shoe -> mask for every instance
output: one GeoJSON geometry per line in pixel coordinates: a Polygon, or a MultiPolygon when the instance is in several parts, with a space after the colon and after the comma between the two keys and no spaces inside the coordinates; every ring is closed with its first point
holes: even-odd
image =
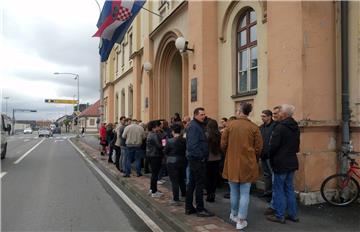
{"type": "Polygon", "coordinates": [[[136,177],[140,177],[143,176],[141,173],[136,175],[138,176],[136,177]]]}
{"type": "Polygon", "coordinates": [[[245,228],[245,226],[246,228],[248,224],[246,220],[241,221],[243,222],[237,222],[236,225],[236,229],[241,230],[245,228]]]}
{"type": "Polygon", "coordinates": [[[164,195],[162,194],[164,193],[162,193],[158,191],[154,193],[151,193],[151,197],[155,198],[159,198],[164,195]]]}
{"type": "Polygon", "coordinates": [[[125,174],[122,176],[126,178],[130,177],[130,175],[125,174]]]}
{"type": "Polygon", "coordinates": [[[229,218],[230,220],[231,221],[237,223],[238,221],[237,217],[235,216],[231,213],[230,214],[229,218]]]}
{"type": "Polygon", "coordinates": [[[152,192],[152,190],[150,189],[147,194],[150,196],[151,196],[152,192]]]}
{"type": "Polygon", "coordinates": [[[226,193],[225,195],[224,193],[224,198],[229,199],[230,199],[230,193],[226,193]]]}
{"type": "Polygon", "coordinates": [[[192,209],[187,209],[185,210],[185,214],[188,215],[193,214],[197,212],[195,208],[190,208],[192,209]]]}
{"type": "Polygon", "coordinates": [[[275,214],[275,210],[269,207],[270,208],[268,208],[265,210],[264,215],[274,215],[275,214]]]}
{"type": "Polygon", "coordinates": [[[296,223],[300,221],[299,218],[296,217],[292,217],[288,215],[284,218],[287,220],[294,222],[296,222],[296,223]]]}
{"type": "Polygon", "coordinates": [[[268,220],[272,222],[280,223],[281,224],[285,224],[286,222],[285,223],[285,218],[281,219],[278,218],[274,215],[269,215],[265,218],[268,220]]]}
{"type": "Polygon", "coordinates": [[[180,201],[170,200],[169,203],[170,205],[175,206],[180,206],[181,204],[181,202],[180,201]]]}
{"type": "Polygon", "coordinates": [[[197,216],[200,217],[210,217],[214,216],[214,214],[210,212],[205,209],[204,209],[200,211],[197,211],[197,216]]]}
{"type": "Polygon", "coordinates": [[[159,180],[158,179],[157,184],[161,185],[165,183],[167,181],[163,180],[159,180]]]}

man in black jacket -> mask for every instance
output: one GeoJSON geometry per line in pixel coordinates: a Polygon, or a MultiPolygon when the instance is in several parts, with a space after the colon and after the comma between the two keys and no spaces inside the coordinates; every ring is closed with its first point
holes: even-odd
{"type": "Polygon", "coordinates": [[[263,197],[267,197],[271,196],[272,190],[272,169],[270,164],[269,155],[269,144],[270,140],[274,127],[275,123],[272,119],[272,112],[269,110],[263,110],[261,116],[263,123],[260,127],[260,131],[263,139],[263,148],[261,154],[261,165],[263,173],[265,186],[264,192],[262,196],[263,197]]]}
{"type": "Polygon", "coordinates": [[[194,110],[194,117],[187,128],[186,141],[186,158],[187,158],[190,171],[189,182],[187,183],[186,194],[186,199],[185,212],[187,215],[195,213],[200,217],[206,217],[213,216],[213,214],[209,212],[204,208],[203,193],[203,189],[205,185],[205,174],[206,162],[208,158],[209,154],[208,145],[207,139],[205,133],[205,123],[206,116],[204,108],[199,107],[194,110]],[[193,194],[195,190],[196,202],[196,209],[194,208],[193,203],[193,194]]]}
{"type": "Polygon", "coordinates": [[[270,162],[274,172],[273,193],[273,199],[274,215],[267,215],[267,220],[280,223],[285,223],[285,219],[296,222],[298,221],[297,214],[297,209],[293,181],[295,172],[298,168],[298,161],[296,153],[299,152],[300,138],[300,131],[297,122],[292,118],[295,108],[293,105],[283,104],[280,109],[279,116],[279,122],[274,129],[270,142],[269,154],[270,156],[270,162]],[[287,216],[285,213],[287,208],[287,216]]]}

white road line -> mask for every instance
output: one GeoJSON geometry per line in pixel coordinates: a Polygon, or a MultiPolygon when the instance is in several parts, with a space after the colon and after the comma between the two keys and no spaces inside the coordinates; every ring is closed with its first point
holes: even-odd
{"type": "Polygon", "coordinates": [[[82,156],[89,164],[109,185],[127,204],[145,223],[152,231],[157,232],[163,232],[163,230],[147,215],[120,189],[101,171],[83,152],[69,139],[68,140],[72,145],[82,156]]]}
{"type": "Polygon", "coordinates": [[[18,164],[23,159],[32,151],[45,140],[43,138],[41,141],[34,146],[28,151],[17,160],[13,163],[15,164],[18,164]]]}
{"type": "Polygon", "coordinates": [[[0,178],[4,177],[7,173],[8,172],[1,172],[0,178]]]}

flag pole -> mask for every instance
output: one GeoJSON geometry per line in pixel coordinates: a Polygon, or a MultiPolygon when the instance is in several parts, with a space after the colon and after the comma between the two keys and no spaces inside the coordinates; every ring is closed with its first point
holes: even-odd
{"type": "Polygon", "coordinates": [[[162,18],[162,16],[146,8],[142,7],[141,8],[143,9],[161,18],[162,18]]]}
{"type": "MultiPolygon", "coordinates": [[[[162,18],[162,16],[144,7],[143,6],[142,4],[141,7],[141,8],[161,18],[162,18]]],[[[139,6],[141,5],[136,4],[136,2],[134,2],[134,4],[139,6]]]]}

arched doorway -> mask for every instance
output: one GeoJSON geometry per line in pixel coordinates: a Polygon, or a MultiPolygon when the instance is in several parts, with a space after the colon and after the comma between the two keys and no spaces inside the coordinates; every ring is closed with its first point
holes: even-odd
{"type": "Polygon", "coordinates": [[[170,65],[170,68],[169,77],[169,111],[170,117],[174,115],[176,113],[180,113],[178,114],[182,115],[182,90],[183,92],[182,83],[182,65],[181,56],[179,52],[176,52],[174,56],[170,65]]]}
{"type": "Polygon", "coordinates": [[[187,68],[188,60],[187,56],[182,56],[175,46],[175,41],[177,37],[182,35],[178,35],[173,32],[168,32],[163,38],[158,49],[155,60],[154,79],[151,80],[152,92],[152,118],[156,119],[163,118],[168,120],[176,113],[183,115],[188,113],[188,75],[187,68]]]}

